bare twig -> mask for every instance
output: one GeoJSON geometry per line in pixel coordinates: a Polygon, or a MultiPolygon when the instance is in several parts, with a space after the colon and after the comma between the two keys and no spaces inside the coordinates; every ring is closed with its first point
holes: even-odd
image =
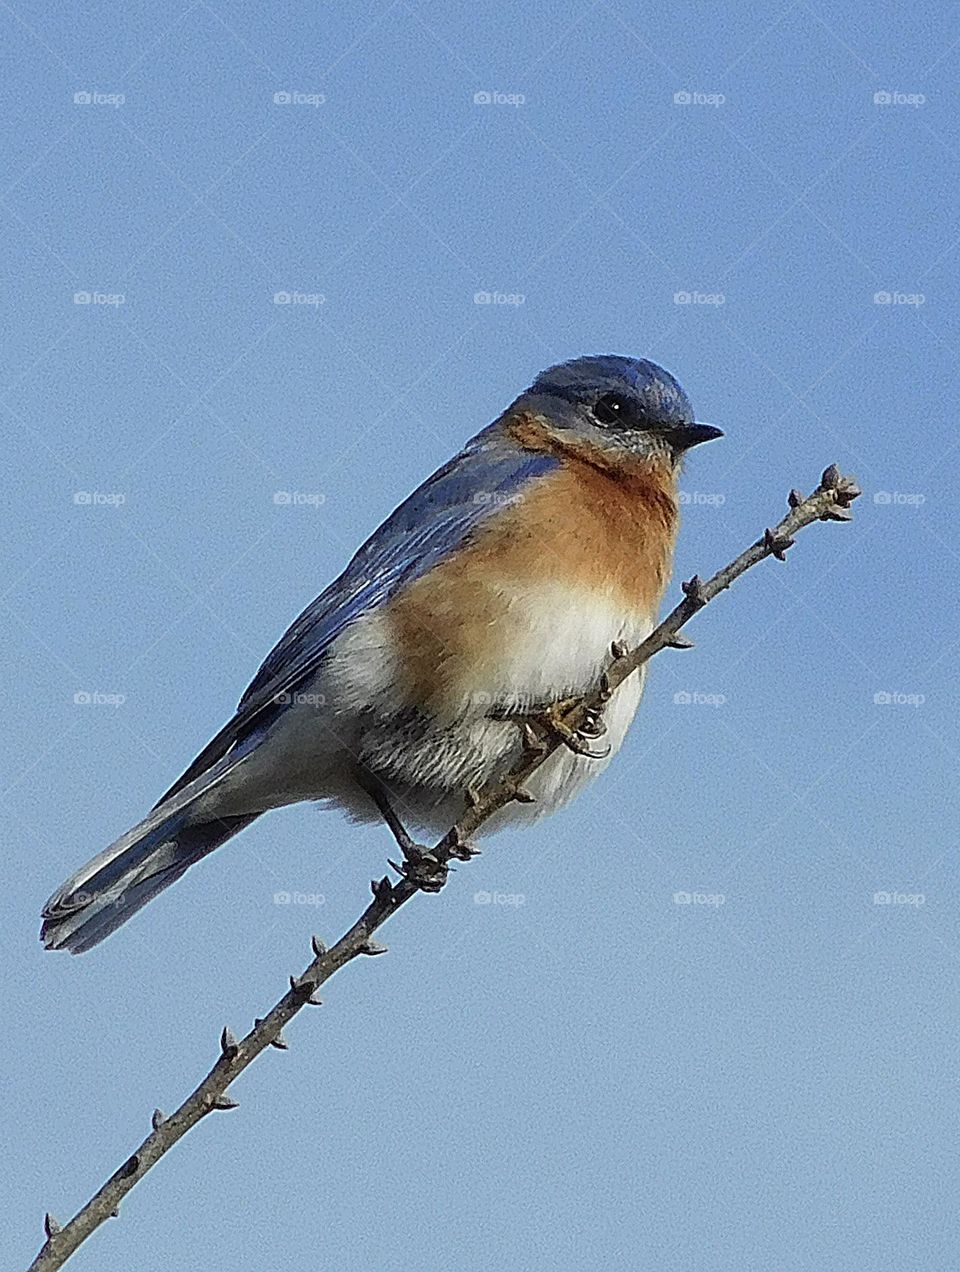
{"type": "Polygon", "coordinates": [[[533,740],[507,776],[477,792],[470,792],[466,812],[429,852],[406,862],[396,883],[386,876],[372,882],[373,899],[353,926],[329,949],[314,936],[314,958],[274,1007],[240,1040],[225,1026],[220,1039],[220,1056],[200,1084],[171,1116],[154,1110],[151,1133],[76,1215],[62,1227],[49,1213],[45,1218],[46,1241],[27,1272],[50,1272],[61,1267],[87,1237],[109,1217],[117,1214],[120,1201],[179,1139],[208,1113],[238,1107],[226,1091],[234,1079],[268,1046],[286,1049],[282,1028],[308,1004],[318,1005],[317,989],[337,971],[358,956],[380,954],[386,948],[371,939],[374,932],[424,886],[423,879],[440,878],[451,859],[468,860],[474,853],[469,838],[495,813],[513,802],[532,800],[524,784],[559,747],[572,744],[596,720],[613,690],[655,654],[666,647],[683,648],[692,644],[680,631],[686,622],[744,572],[770,555],[782,560],[800,530],[818,520],[849,520],[849,506],[860,492],[853,478],[842,476],[834,465],[824,471],[819,487],[806,499],[796,491],[789,492],[790,514],[706,582],[695,576],[683,585],[684,598],[641,644],[631,651],[614,645],[611,664],[592,693],[568,709],[547,735],[533,740]]]}

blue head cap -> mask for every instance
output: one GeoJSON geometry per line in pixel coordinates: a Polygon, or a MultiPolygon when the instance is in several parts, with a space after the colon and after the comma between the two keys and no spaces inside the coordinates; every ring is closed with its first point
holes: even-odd
{"type": "Polygon", "coordinates": [[[691,446],[723,435],[720,430],[708,425],[696,423],[689,398],[674,377],[654,362],[617,355],[595,355],[564,362],[543,371],[518,403],[545,412],[559,425],[587,434],[596,444],[644,453],[666,453],[676,460],[691,446]]]}

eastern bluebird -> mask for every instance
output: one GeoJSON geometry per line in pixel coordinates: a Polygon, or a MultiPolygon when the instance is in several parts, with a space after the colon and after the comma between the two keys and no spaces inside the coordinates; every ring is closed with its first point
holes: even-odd
{"type": "MultiPolygon", "coordinates": [[[[543,371],[528,390],[397,508],[355,555],[343,573],[304,610],[268,656],[227,723],[145,818],[66,881],[44,907],[42,938],[47,947],[80,953],[98,943],[165,887],[266,810],[304,800],[326,801],[362,822],[383,817],[403,843],[403,820],[441,834],[465,808],[466,792],[502,775],[522,752],[524,723],[595,687],[616,640],[633,647],[652,630],[669,576],[678,520],[677,476],[685,450],[722,435],[718,429],[695,421],[687,396],[672,375],[647,360],[602,354],[566,362],[543,371]]],[[[496,827],[544,814],[571,799],[616,753],[640,702],[645,668],[618,687],[604,711],[608,752],[602,759],[559,747],[529,782],[536,803],[510,806],[489,823],[496,827]]]]}

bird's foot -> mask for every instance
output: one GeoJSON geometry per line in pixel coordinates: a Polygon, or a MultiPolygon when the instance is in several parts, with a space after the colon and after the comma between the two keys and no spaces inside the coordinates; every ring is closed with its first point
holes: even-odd
{"type": "Polygon", "coordinates": [[[438,859],[427,847],[409,840],[402,844],[403,858],[402,863],[390,862],[391,866],[406,879],[422,891],[430,893],[438,893],[447,881],[449,870],[447,864],[438,859]]]}
{"type": "Polygon", "coordinates": [[[532,737],[530,731],[525,731],[525,744],[537,748],[533,740],[538,732],[542,743],[551,738],[558,740],[576,755],[596,760],[608,758],[611,748],[607,745],[598,750],[590,744],[605,735],[607,729],[599,709],[588,709],[578,727],[574,728],[566,721],[566,716],[581,700],[577,698],[567,698],[551,704],[541,711],[527,717],[525,723],[532,727],[532,737]]]}

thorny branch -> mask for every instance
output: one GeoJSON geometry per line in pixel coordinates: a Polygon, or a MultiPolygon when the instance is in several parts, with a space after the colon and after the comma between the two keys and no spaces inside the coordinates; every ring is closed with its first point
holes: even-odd
{"type": "Polygon", "coordinates": [[[563,745],[589,755],[589,740],[602,735],[602,709],[614,690],[655,654],[666,647],[685,648],[692,644],[680,631],[688,620],[747,570],[770,555],[782,560],[800,530],[819,520],[851,520],[850,504],[861,493],[852,477],[842,476],[835,464],[824,470],[819,487],[806,499],[795,489],[789,495],[790,514],[706,582],[695,576],[682,585],[684,597],[651,634],[632,651],[615,644],[611,651],[612,662],[591,694],[550,717],[541,730],[525,729],[527,744],[520,759],[504,778],[470,794],[464,815],[428,853],[409,848],[396,883],[387,876],[372,882],[373,899],[353,926],[329,949],[315,936],[312,943],[315,956],[300,976],[290,978],[290,989],[239,1041],[228,1026],[220,1036],[220,1056],[200,1084],[170,1117],[155,1109],[151,1133],[71,1220],[62,1227],[49,1213],[45,1218],[46,1241],[27,1272],[54,1272],[107,1218],[117,1214],[119,1203],[172,1146],[208,1113],[238,1107],[228,1093],[229,1084],[269,1046],[286,1050],[282,1028],[307,1005],[318,1005],[317,989],[356,956],[382,954],[386,948],[372,939],[372,934],[419,891],[438,891],[450,860],[469,860],[476,852],[469,839],[487,819],[514,801],[531,802],[525,783],[549,757],[563,745]]]}

